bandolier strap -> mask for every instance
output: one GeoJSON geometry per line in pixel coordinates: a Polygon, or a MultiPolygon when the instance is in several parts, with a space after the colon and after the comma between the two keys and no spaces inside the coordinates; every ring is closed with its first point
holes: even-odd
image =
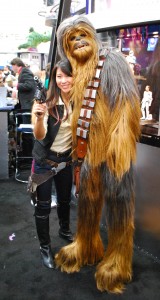
{"type": "Polygon", "coordinates": [[[76,148],[78,160],[77,164],[75,168],[75,179],[74,179],[76,186],[76,196],[78,195],[79,191],[79,184],[80,168],[84,158],[87,152],[88,136],[89,138],[90,123],[93,115],[94,109],[96,102],[97,91],[99,87],[100,83],[101,70],[102,70],[105,59],[108,52],[108,49],[101,49],[99,55],[99,61],[95,71],[95,74],[91,81],[89,81],[88,85],[85,92],[84,98],[82,101],[82,106],[80,111],[80,115],[78,119],[77,129],[76,133],[77,137],[77,148],[76,148]]]}

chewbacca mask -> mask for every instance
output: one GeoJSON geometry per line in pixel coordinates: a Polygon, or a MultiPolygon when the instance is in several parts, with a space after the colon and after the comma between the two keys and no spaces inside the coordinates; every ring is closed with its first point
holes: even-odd
{"type": "MultiPolygon", "coordinates": [[[[121,53],[114,51],[109,51],[104,61],[100,76],[100,83],[97,92],[95,105],[90,124],[89,133],[87,143],[87,152],[85,156],[81,167],[79,199],[78,200],[78,211],[77,230],[76,237],[73,243],[61,249],[55,259],[57,266],[68,273],[79,271],[82,266],[98,263],[95,275],[97,287],[100,291],[106,291],[114,293],[122,293],[124,287],[124,283],[131,280],[132,276],[132,260],[133,244],[134,222],[134,190],[132,165],[136,157],[136,142],[140,133],[140,128],[139,124],[140,114],[139,96],[137,91],[137,87],[127,61],[121,53]],[[108,244],[105,252],[99,229],[102,211],[103,206],[105,209],[107,228],[108,244]]],[[[95,71],[99,61],[99,50],[101,46],[93,26],[85,17],[81,16],[67,19],[60,24],[57,33],[58,49],[61,57],[67,57],[72,66],[74,82],[72,90],[72,98],[74,105],[72,122],[73,144],[73,159],[77,161],[77,137],[76,133],[78,120],[86,88],[95,76],[95,71]]]]}

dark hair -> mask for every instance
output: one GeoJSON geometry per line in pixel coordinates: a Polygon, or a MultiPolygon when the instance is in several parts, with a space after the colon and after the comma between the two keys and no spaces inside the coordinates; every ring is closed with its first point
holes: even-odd
{"type": "MultiPolygon", "coordinates": [[[[58,61],[54,67],[51,73],[51,78],[48,91],[47,94],[47,98],[46,102],[49,110],[49,113],[53,115],[53,107],[56,107],[56,103],[57,103],[59,99],[60,93],[61,92],[58,86],[57,87],[56,78],[57,69],[60,68],[63,73],[70,77],[72,77],[72,68],[70,63],[68,59],[64,59],[59,61],[58,61]]],[[[56,117],[58,121],[59,120],[59,116],[55,116],[55,114],[54,113],[54,117],[56,117]]],[[[57,115],[57,110],[56,113],[57,115]]]]}
{"type": "Polygon", "coordinates": [[[19,58],[17,57],[13,59],[12,60],[10,63],[12,65],[17,65],[18,67],[23,66],[21,67],[25,67],[25,66],[24,62],[19,58]]]}

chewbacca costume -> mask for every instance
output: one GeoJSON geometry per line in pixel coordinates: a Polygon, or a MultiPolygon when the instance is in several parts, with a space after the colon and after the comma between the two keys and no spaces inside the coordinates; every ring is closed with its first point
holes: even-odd
{"type": "MultiPolygon", "coordinates": [[[[80,186],[78,204],[78,221],[76,237],[73,243],[67,246],[63,247],[55,257],[55,261],[57,266],[67,273],[78,272],[83,265],[91,265],[98,263],[95,276],[98,290],[116,293],[121,293],[124,288],[124,283],[131,280],[132,276],[132,260],[133,244],[134,222],[134,195],[133,172],[132,167],[136,157],[136,142],[140,133],[139,119],[140,121],[140,102],[136,84],[127,61],[121,53],[114,51],[108,51],[101,71],[99,86],[97,91],[94,108],[90,122],[90,126],[87,139],[87,152],[82,162],[80,176],[80,186]],[[105,252],[104,248],[100,235],[99,228],[103,206],[105,205],[108,236],[108,244],[105,252]]],[[[72,123],[73,139],[73,159],[78,161],[77,148],[77,126],[86,89],[89,83],[95,76],[95,70],[98,64],[100,44],[93,25],[83,16],[69,18],[63,21],[60,25],[57,32],[58,49],[61,57],[67,57],[72,65],[74,83],[72,91],[72,98],[74,102],[74,107],[72,123]]],[[[81,119],[85,120],[84,115],[81,119]]]]}

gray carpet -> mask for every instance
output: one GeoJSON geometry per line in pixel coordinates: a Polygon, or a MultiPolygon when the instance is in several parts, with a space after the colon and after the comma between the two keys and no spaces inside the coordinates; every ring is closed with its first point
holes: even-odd
{"type": "MultiPolygon", "coordinates": [[[[9,180],[0,180],[0,221],[1,225],[0,244],[0,300],[80,300],[109,300],[113,299],[120,300],[160,300],[160,261],[158,256],[156,256],[155,245],[159,245],[158,240],[154,243],[149,235],[143,236],[143,233],[136,229],[135,236],[135,242],[133,262],[133,281],[126,286],[126,289],[122,295],[115,295],[101,292],[97,290],[94,275],[96,266],[82,268],[79,273],[71,274],[61,273],[60,270],[49,270],[42,266],[39,251],[39,246],[34,225],[33,208],[30,202],[30,198],[26,191],[26,184],[19,183],[11,177],[9,180]],[[152,242],[155,253],[148,251],[148,243],[150,247],[152,242]]],[[[58,249],[67,243],[58,236],[58,222],[55,208],[53,208],[50,216],[52,248],[54,253],[58,251],[58,249]]],[[[71,208],[71,226],[73,233],[76,229],[76,219],[77,207],[76,202],[72,201],[71,208]]],[[[104,244],[107,244],[106,235],[106,228],[101,223],[101,233],[104,244]]]]}

